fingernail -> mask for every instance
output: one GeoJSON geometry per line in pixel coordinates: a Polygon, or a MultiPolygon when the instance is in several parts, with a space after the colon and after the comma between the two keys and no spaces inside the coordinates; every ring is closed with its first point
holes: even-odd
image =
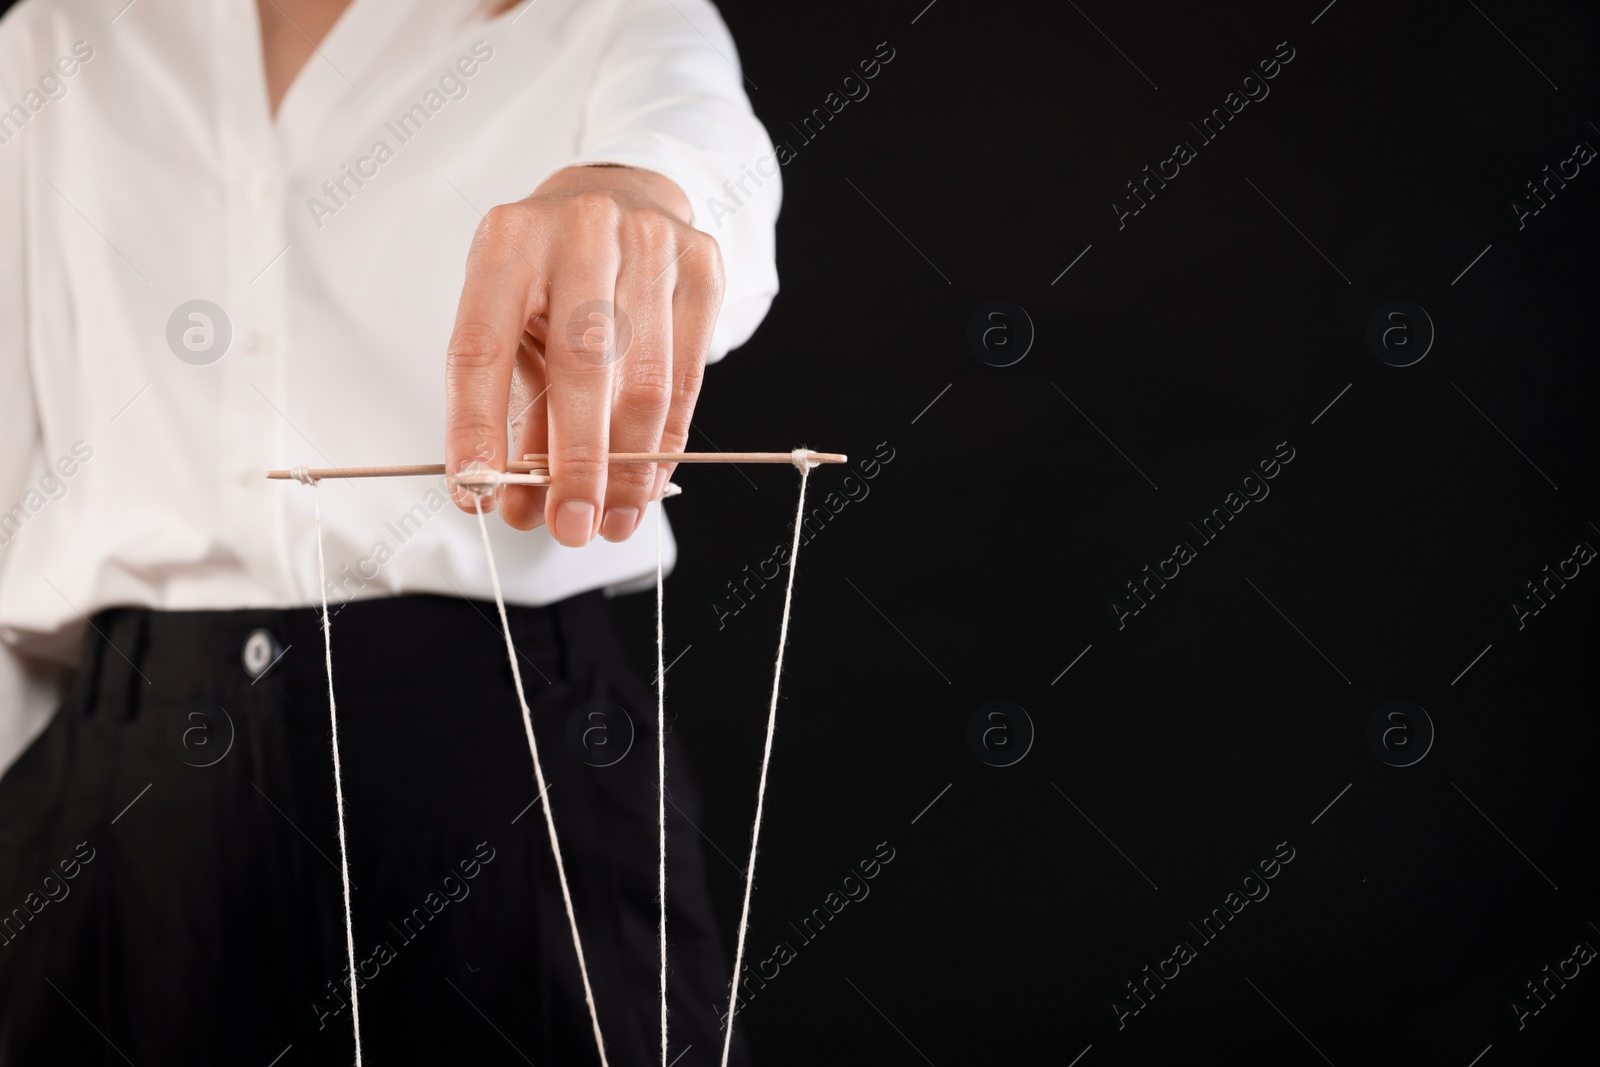
{"type": "Polygon", "coordinates": [[[601,534],[607,541],[620,542],[627,539],[637,527],[640,516],[639,510],[632,507],[609,508],[602,521],[601,534]]]}
{"type": "Polygon", "coordinates": [[[595,505],[586,501],[570,500],[563,503],[558,507],[553,531],[557,540],[568,547],[577,547],[585,544],[592,538],[595,513],[595,505]]]}
{"type": "Polygon", "coordinates": [[[658,465],[654,478],[654,482],[650,499],[653,501],[659,501],[668,477],[668,473],[665,467],[658,465]]]}

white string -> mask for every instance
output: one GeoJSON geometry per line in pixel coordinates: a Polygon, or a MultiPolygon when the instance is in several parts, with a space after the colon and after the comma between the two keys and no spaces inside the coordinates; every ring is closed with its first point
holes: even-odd
{"type": "Polygon", "coordinates": [[[658,878],[660,961],[660,1011],[662,1067],[669,1067],[667,1059],[668,1051],[667,934],[667,904],[666,891],[667,869],[667,837],[665,783],[666,772],[664,678],[664,633],[663,504],[657,503],[657,569],[656,580],[657,602],[657,681],[658,699],[657,732],[659,852],[658,878]]]}
{"type": "MultiPolygon", "coordinates": [[[[482,506],[483,491],[494,491],[500,480],[471,486],[478,523],[543,810],[601,1065],[609,1067],[582,945],[534,733],[504,600],[482,506]]],[[[809,471],[813,465],[805,449],[795,449],[791,457],[801,476],[764,749],[730,992],[729,1013],[720,1067],[727,1067],[738,997],[738,979],[747,935],[760,828],[774,736],[779,688],[791,613],[809,471]]],[[[356,1067],[362,1064],[351,899],[336,708],[332,678],[331,621],[327,603],[326,574],[318,485],[304,465],[290,469],[292,478],[313,488],[318,556],[319,592],[322,612],[341,861],[341,869],[356,1067]]],[[[664,586],[662,509],[658,507],[657,544],[658,834],[659,855],[658,876],[660,962],[660,1009],[662,1064],[667,1067],[668,1035],[666,892],[664,586]]]]}
{"type": "Polygon", "coordinates": [[[332,673],[331,636],[331,620],[328,609],[318,482],[310,477],[305,466],[298,466],[291,471],[292,476],[303,484],[309,484],[313,491],[318,559],[318,573],[324,637],[333,761],[340,851],[344,915],[356,1067],[361,1067],[362,1059],[350,881],[345,830],[345,807],[343,794],[338,729],[332,673]]]}
{"type": "Polygon", "coordinates": [[[482,506],[482,494],[474,487],[473,497],[495,599],[536,778],[550,842],[554,856],[562,895],[580,970],[585,998],[602,1067],[609,1067],[598,1021],[597,1012],[555,826],[547,787],[543,773],[531,721],[531,711],[527,702],[517,656],[511,635],[507,613],[482,506]]]}
{"type": "Polygon", "coordinates": [[[727,1067],[738,997],[738,984],[746,938],[756,862],[758,840],[775,729],[780,680],[789,625],[809,472],[812,465],[806,449],[795,449],[791,458],[800,472],[801,478],[780,631],[758,790],[757,803],[741,913],[738,929],[726,1031],[720,1067],[727,1067]]]}

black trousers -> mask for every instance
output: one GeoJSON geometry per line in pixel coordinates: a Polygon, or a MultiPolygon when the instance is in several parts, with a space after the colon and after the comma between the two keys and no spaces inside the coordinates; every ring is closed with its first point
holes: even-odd
{"type": "MultiPolygon", "coordinates": [[[[0,782],[0,1064],[348,1065],[353,1055],[325,671],[319,618],[315,609],[183,612],[113,609],[95,617],[76,684],[55,719],[0,782]]],[[[347,604],[332,622],[363,1049],[367,1063],[590,1064],[598,1062],[521,720],[493,605],[427,595],[347,604]]],[[[511,608],[511,620],[608,1055],[618,1065],[658,1063],[655,697],[626,662],[606,599],[590,593],[544,608],[511,608]]],[[[670,1033],[678,1067],[717,1062],[730,967],[710,909],[692,780],[669,734],[670,1033]]]]}

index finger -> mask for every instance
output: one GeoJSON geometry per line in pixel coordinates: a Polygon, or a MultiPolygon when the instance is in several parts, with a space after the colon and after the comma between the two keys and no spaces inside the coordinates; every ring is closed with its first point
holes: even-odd
{"type": "MultiPolygon", "coordinates": [[[[517,349],[528,319],[543,312],[546,297],[542,275],[524,250],[530,224],[526,213],[512,205],[490,209],[476,232],[468,258],[466,276],[446,356],[446,473],[453,476],[471,462],[480,462],[499,472],[505,470],[508,410],[512,371],[517,349]]],[[[452,498],[464,511],[474,511],[473,494],[452,485],[452,498]]]]}

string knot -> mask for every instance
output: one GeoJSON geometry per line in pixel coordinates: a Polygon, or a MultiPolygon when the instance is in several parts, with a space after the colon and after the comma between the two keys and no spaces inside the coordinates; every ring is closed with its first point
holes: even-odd
{"type": "Polygon", "coordinates": [[[503,483],[502,473],[479,461],[475,461],[466,465],[451,478],[454,483],[479,497],[492,496],[503,483]]]}
{"type": "Polygon", "coordinates": [[[801,473],[806,473],[818,464],[810,459],[810,451],[802,446],[791,451],[791,461],[801,473]]]}
{"type": "Polygon", "coordinates": [[[292,478],[304,485],[308,485],[312,484],[314,480],[310,475],[308,466],[303,465],[298,465],[290,468],[289,473],[292,478]]]}

